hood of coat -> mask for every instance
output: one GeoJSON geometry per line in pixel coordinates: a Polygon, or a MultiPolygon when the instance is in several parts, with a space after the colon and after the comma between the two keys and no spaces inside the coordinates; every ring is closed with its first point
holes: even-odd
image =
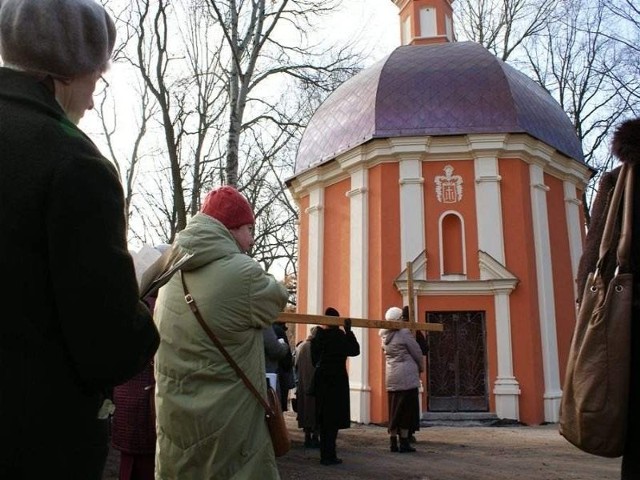
{"type": "Polygon", "coordinates": [[[636,119],[625,121],[615,131],[612,143],[612,152],[622,163],[636,164],[640,164],[640,117],[636,119]]]}
{"type": "Polygon", "coordinates": [[[396,334],[399,330],[393,329],[380,329],[379,334],[382,340],[383,344],[388,345],[392,340],[396,334]]]}
{"type": "Polygon", "coordinates": [[[183,250],[194,255],[182,265],[182,270],[187,271],[193,270],[201,267],[211,262],[229,255],[238,254],[243,254],[240,250],[235,240],[229,231],[222,223],[210,216],[202,213],[198,213],[191,218],[185,229],[178,233],[176,240],[176,244],[183,250]]]}

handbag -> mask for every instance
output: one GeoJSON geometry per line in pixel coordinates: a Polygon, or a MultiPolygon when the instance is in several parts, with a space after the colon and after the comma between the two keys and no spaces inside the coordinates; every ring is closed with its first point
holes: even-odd
{"type": "Polygon", "coordinates": [[[626,436],[630,374],[630,345],[632,310],[632,289],[633,281],[630,266],[630,257],[634,177],[632,166],[624,164],[619,174],[607,215],[599,250],[599,258],[594,272],[589,273],[585,286],[583,298],[579,308],[567,365],[560,408],[560,434],[578,448],[588,453],[605,457],[617,457],[623,454],[626,436]],[[616,262],[617,267],[613,278],[608,282],[601,275],[606,262],[616,262]],[[617,249],[613,250],[612,241],[615,226],[620,216],[621,203],[622,207],[620,237],[617,249]]]}
{"type": "Polygon", "coordinates": [[[201,326],[206,333],[250,391],[258,400],[265,409],[265,418],[276,458],[284,455],[291,449],[291,443],[288,431],[279,400],[276,391],[269,385],[267,389],[267,396],[266,400],[257,390],[242,370],[233,359],[213,332],[205,322],[191,294],[190,294],[185,281],[183,272],[180,271],[181,279],[185,296],[185,300],[201,326]]]}

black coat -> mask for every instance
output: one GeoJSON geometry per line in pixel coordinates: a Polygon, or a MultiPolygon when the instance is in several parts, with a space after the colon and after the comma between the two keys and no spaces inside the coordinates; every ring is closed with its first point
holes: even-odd
{"type": "Polygon", "coordinates": [[[108,391],[138,373],[155,353],[159,339],[149,311],[139,299],[132,259],[127,248],[123,191],[116,171],[84,133],[69,121],[54,97],[51,86],[30,76],[0,67],[0,266],[5,286],[1,288],[0,354],[0,478],[43,478],[56,475],[68,478],[95,478],[99,457],[107,452],[107,420],[98,420],[98,412],[108,391]]]}
{"type": "Polygon", "coordinates": [[[318,423],[321,427],[342,429],[350,427],[350,401],[349,382],[345,359],[349,356],[356,356],[360,354],[360,347],[352,331],[347,333],[337,327],[318,330],[311,342],[311,350],[312,362],[316,368],[314,376],[314,390],[316,398],[316,411],[318,423]]]}

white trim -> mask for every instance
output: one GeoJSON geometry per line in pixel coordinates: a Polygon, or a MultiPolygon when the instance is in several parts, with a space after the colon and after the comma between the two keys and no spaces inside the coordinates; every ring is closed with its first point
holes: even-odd
{"type": "MultiPolygon", "coordinates": [[[[516,287],[519,282],[518,278],[499,262],[485,252],[478,251],[478,260],[482,280],[444,281],[417,280],[413,282],[414,291],[416,295],[430,296],[453,295],[474,295],[483,296],[499,294],[510,294],[516,287]]],[[[407,286],[406,271],[404,271],[394,280],[394,284],[400,293],[406,296],[407,292],[407,286]]]]}
{"type": "Polygon", "coordinates": [[[496,413],[499,418],[519,420],[519,398],[521,391],[517,380],[514,375],[513,368],[513,354],[509,294],[505,292],[497,292],[494,297],[496,332],[497,362],[497,375],[494,385],[494,392],[496,403],[496,413]]]}
{"type": "MultiPolygon", "coordinates": [[[[419,280],[413,282],[414,291],[415,295],[426,296],[452,296],[456,295],[465,296],[484,296],[493,295],[499,292],[512,291],[518,283],[518,279],[511,279],[479,280],[474,281],[470,280],[464,281],[429,281],[419,280]]],[[[394,282],[395,287],[403,296],[407,296],[407,281],[404,279],[396,279],[394,282]]]]}
{"type": "Polygon", "coordinates": [[[323,311],[323,269],[324,247],[324,188],[319,187],[310,190],[309,206],[306,210],[309,216],[308,222],[309,226],[308,239],[309,256],[308,256],[307,301],[307,313],[312,314],[321,314],[323,311]]]}
{"type": "Polygon", "coordinates": [[[545,421],[554,423],[559,420],[559,397],[557,393],[561,391],[557,337],[553,274],[551,262],[551,250],[549,232],[548,207],[546,195],[548,188],[544,183],[544,171],[539,165],[531,164],[529,168],[530,173],[532,214],[537,280],[538,297],[544,384],[545,389],[544,398],[545,421]]]}
{"type": "Polygon", "coordinates": [[[445,14],[445,35],[447,39],[451,42],[455,41],[454,34],[453,25],[453,21],[451,15],[445,14]]]}
{"type": "MultiPolygon", "coordinates": [[[[351,189],[347,194],[350,200],[350,316],[358,318],[368,318],[368,294],[369,290],[368,271],[368,170],[362,167],[351,172],[351,189]]],[[[368,380],[369,375],[368,358],[369,332],[363,328],[354,328],[353,331],[360,345],[360,355],[349,360],[349,372],[351,411],[351,420],[366,424],[370,423],[370,414],[371,390],[368,380]]]]}
{"type": "Polygon", "coordinates": [[[400,231],[401,241],[400,270],[404,269],[407,262],[413,261],[425,248],[425,226],[424,221],[425,217],[424,206],[424,180],[422,176],[422,163],[420,159],[415,157],[405,158],[401,157],[399,163],[400,205],[400,231]]]}
{"type": "Polygon", "coordinates": [[[452,210],[447,210],[441,214],[438,221],[440,254],[440,278],[443,280],[465,280],[467,273],[466,248],[466,238],[465,231],[466,233],[464,218],[459,212],[452,210]],[[453,215],[459,218],[461,227],[461,242],[462,248],[463,270],[461,274],[452,274],[444,275],[444,254],[443,239],[442,222],[447,215],[453,215]],[[457,277],[459,278],[452,278],[457,277]]]}
{"type": "MultiPolygon", "coordinates": [[[[579,261],[583,251],[582,237],[581,233],[582,227],[580,224],[580,209],[582,205],[581,201],[577,199],[576,193],[576,187],[574,183],[567,181],[563,181],[567,228],[569,239],[569,243],[572,272],[572,279],[577,279],[579,261]]],[[[574,294],[576,300],[578,294],[576,281],[573,282],[574,294]]]]}
{"type": "MultiPolygon", "coordinates": [[[[412,260],[412,268],[413,278],[417,278],[419,279],[426,280],[427,264],[426,251],[423,250],[417,257],[412,260]]],[[[407,273],[406,262],[404,267],[401,271],[396,280],[407,280],[407,273]]]]}
{"type": "Polygon", "coordinates": [[[466,274],[443,274],[439,277],[441,281],[462,281],[467,279],[467,278],[466,274]]]}
{"type": "Polygon", "coordinates": [[[424,6],[419,9],[418,14],[419,31],[418,38],[432,38],[438,36],[437,8],[431,6],[424,6]]]}
{"type": "Polygon", "coordinates": [[[487,253],[501,263],[505,264],[504,234],[501,201],[499,166],[497,156],[482,156],[474,159],[474,172],[476,184],[475,192],[476,206],[476,214],[478,229],[478,249],[487,253]]]}

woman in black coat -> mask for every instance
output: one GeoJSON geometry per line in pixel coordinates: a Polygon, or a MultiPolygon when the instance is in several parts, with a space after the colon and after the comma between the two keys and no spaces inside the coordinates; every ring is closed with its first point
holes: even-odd
{"type": "MultiPolygon", "coordinates": [[[[316,411],[320,435],[320,442],[321,464],[330,465],[342,463],[341,459],[336,456],[336,441],[338,430],[350,428],[350,398],[348,373],[346,367],[346,360],[348,356],[356,356],[360,354],[360,347],[351,329],[351,319],[345,319],[344,331],[340,330],[338,326],[331,326],[319,330],[311,343],[312,362],[316,368],[314,378],[314,390],[316,398],[316,411]]],[[[329,307],[324,314],[330,316],[340,316],[336,309],[329,307]]]]}
{"type": "Polygon", "coordinates": [[[158,347],[159,339],[149,310],[140,300],[133,262],[127,247],[125,201],[118,172],[77,125],[87,109],[92,109],[96,83],[107,68],[115,40],[115,25],[100,3],[93,0],[0,0],[0,55],[5,65],[0,68],[0,269],[6,281],[1,291],[0,356],[0,478],[28,480],[46,478],[100,480],[108,451],[108,424],[113,405],[108,397],[113,387],[131,378],[147,365],[158,347]]]}
{"type": "MultiPolygon", "coordinates": [[[[633,222],[632,231],[631,266],[634,277],[631,331],[631,360],[628,428],[625,449],[623,456],[621,479],[628,480],[640,478],[640,417],[631,413],[640,400],[640,324],[640,252],[639,244],[640,240],[640,118],[623,122],[615,132],[612,144],[612,153],[623,163],[635,165],[634,170],[633,222]]],[[[585,248],[579,266],[577,282],[580,303],[588,274],[594,271],[598,260],[599,250],[608,208],[621,167],[619,167],[602,175],[597,195],[592,206],[591,224],[586,239],[585,248]]],[[[603,267],[602,276],[607,282],[613,277],[616,264],[612,263],[603,267]]],[[[617,245],[620,234],[620,225],[618,225],[613,238],[613,244],[617,245]]]]}

